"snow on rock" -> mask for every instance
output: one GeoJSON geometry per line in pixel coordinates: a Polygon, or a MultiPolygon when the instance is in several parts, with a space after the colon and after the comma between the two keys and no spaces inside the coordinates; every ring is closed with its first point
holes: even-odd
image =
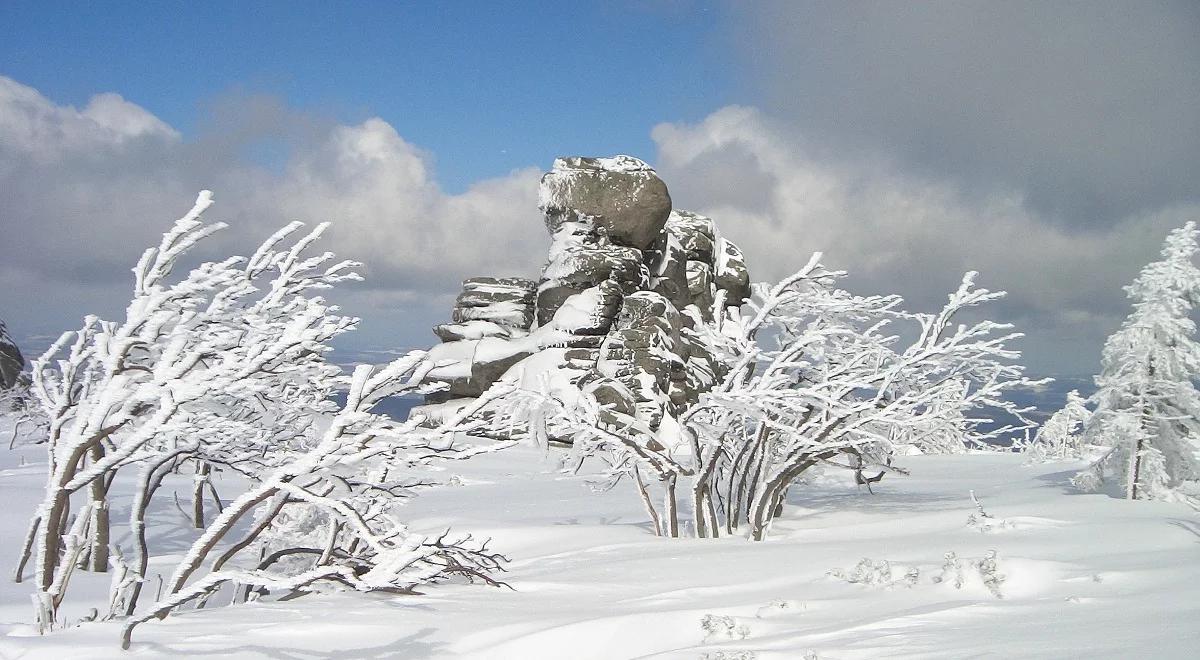
{"type": "Polygon", "coordinates": [[[521,278],[505,278],[477,277],[464,280],[462,291],[456,300],[452,316],[455,323],[466,323],[472,321],[487,321],[495,323],[508,331],[528,329],[532,325],[534,316],[535,282],[521,278]]]}
{"type": "Polygon", "coordinates": [[[655,429],[666,413],[676,414],[713,386],[722,373],[719,363],[689,334],[694,317],[711,322],[718,299],[726,306],[741,306],[749,297],[749,272],[738,247],[722,237],[712,218],[683,210],[672,210],[666,186],[645,162],[625,155],[604,158],[570,157],[557,159],[541,182],[540,203],[553,239],[539,280],[478,277],[466,280],[452,310],[452,322],[434,327],[435,334],[452,349],[434,348],[433,357],[461,362],[439,366],[429,379],[450,384],[448,389],[428,396],[430,403],[480,395],[504,376],[506,370],[541,350],[568,348],[573,383],[615,410],[634,412],[655,429]],[[578,374],[578,363],[591,365],[578,374]]]}
{"type": "Polygon", "coordinates": [[[739,304],[750,297],[750,276],[742,253],[739,247],[724,237],[720,237],[717,242],[717,250],[715,260],[715,284],[718,289],[722,289],[728,292],[727,304],[739,304]]]}
{"type": "Polygon", "coordinates": [[[630,156],[617,156],[609,158],[568,157],[556,159],[551,171],[543,176],[539,196],[539,207],[545,212],[547,228],[553,233],[562,223],[580,215],[592,216],[601,224],[615,243],[641,249],[649,247],[661,231],[671,210],[671,201],[666,185],[646,163],[630,156]]]}
{"type": "Polygon", "coordinates": [[[16,344],[9,334],[5,323],[0,319],[0,389],[7,389],[13,387],[17,380],[18,376],[24,367],[24,359],[16,344]]]}
{"type": "Polygon", "coordinates": [[[442,324],[434,327],[434,333],[444,342],[451,342],[469,339],[480,339],[486,337],[519,337],[528,334],[525,330],[514,328],[490,321],[480,320],[472,320],[457,324],[442,324]]]}

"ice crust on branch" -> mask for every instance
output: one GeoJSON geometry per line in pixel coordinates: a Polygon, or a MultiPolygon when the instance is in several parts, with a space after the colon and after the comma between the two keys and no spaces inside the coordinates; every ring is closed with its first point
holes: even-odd
{"type": "Polygon", "coordinates": [[[682,515],[691,514],[690,528],[701,538],[742,532],[761,540],[782,509],[787,490],[813,468],[842,468],[867,485],[881,477],[865,477],[866,470],[895,471],[890,462],[897,451],[957,452],[1032,428],[1025,409],[1004,397],[1010,391],[1038,384],[1026,378],[1009,343],[1021,336],[1008,325],[989,321],[961,325],[956,318],[962,311],[992,302],[1004,294],[974,287],[976,274],[968,272],[943,309],[933,314],[904,311],[898,296],[858,296],[836,287],[845,273],[824,268],[818,253],[798,272],[774,285],[756,285],[746,307],[724,307],[708,322],[692,310],[688,334],[714,361],[711,387],[677,409],[668,408],[655,425],[601,389],[583,389],[571,399],[553,390],[539,392],[519,387],[508,412],[511,426],[521,425],[521,410],[536,411],[527,423],[544,427],[544,437],[567,435],[572,438],[573,465],[590,458],[608,466],[611,485],[626,478],[634,484],[659,534],[680,536],[682,515]],[[912,340],[903,343],[891,327],[910,325],[912,340]],[[1012,424],[996,424],[997,414],[1009,417],[1012,424]]]}
{"type": "MultiPolygon", "coordinates": [[[[626,478],[634,484],[658,533],[678,537],[689,509],[693,533],[702,537],[745,531],[760,540],[781,509],[786,490],[812,468],[843,468],[868,487],[893,468],[890,459],[897,451],[961,452],[1033,427],[1024,409],[1004,397],[1012,389],[1031,386],[1009,345],[1021,336],[1005,324],[987,321],[961,325],[958,315],[1004,296],[975,286],[976,273],[969,272],[937,313],[906,312],[898,295],[858,296],[837,287],[845,273],[824,267],[819,252],[794,274],[773,285],[753,285],[740,250],[720,234],[712,218],[671,208],[665,186],[641,160],[561,158],[543,179],[540,200],[553,239],[535,298],[520,297],[535,324],[473,339],[466,328],[452,330],[457,339],[432,350],[447,359],[431,377],[447,386],[429,399],[430,419],[498,386],[515,390],[489,429],[490,434],[572,445],[573,465],[590,458],[607,464],[610,485],[626,478]],[[891,329],[904,324],[916,339],[904,344],[891,329]]],[[[465,318],[478,279],[468,280],[453,317],[465,318]]]]}
{"type": "Polygon", "coordinates": [[[65,333],[33,364],[31,389],[48,421],[46,495],[31,519],[16,577],[20,582],[31,559],[34,563],[36,617],[42,631],[63,624],[57,617],[75,570],[114,570],[108,618],[126,618],[126,645],[133,627],[192,602],[201,603],[223,588],[233,591],[235,602],[265,588],[281,595],[303,592],[324,583],[361,590],[411,591],[416,585],[457,576],[491,583],[504,558],[464,534],[422,535],[409,530],[397,514],[399,499],[434,483],[423,475],[423,466],[439,459],[460,459],[505,445],[457,447],[452,438],[479,427],[475,417],[499,392],[483,397],[430,428],[373,414],[370,409],[387,396],[428,391],[426,377],[438,364],[425,352],[413,352],[381,367],[362,366],[350,377],[325,359],[330,340],[357,325],[318,294],[340,283],[359,279],[355,263],[311,250],[329,225],[321,223],[308,232],[296,221],[268,237],[251,256],[204,263],[183,274],[174,273],[181,257],[225,225],[203,221],[213,197],[207,190],[135,265],[132,297],[123,319],[108,322],[88,315],[79,330],[65,333]],[[195,542],[176,564],[161,601],[148,606],[139,600],[157,549],[147,535],[147,513],[165,478],[185,467],[193,473],[195,542]],[[221,472],[236,473],[247,488],[221,503],[210,477],[221,472]],[[129,511],[127,539],[109,537],[109,511],[129,511]],[[134,482],[132,499],[113,502],[109,488],[118,480],[134,482]],[[220,509],[209,519],[205,504],[207,487],[220,509]],[[346,388],[347,403],[339,409],[330,397],[346,388]]]}

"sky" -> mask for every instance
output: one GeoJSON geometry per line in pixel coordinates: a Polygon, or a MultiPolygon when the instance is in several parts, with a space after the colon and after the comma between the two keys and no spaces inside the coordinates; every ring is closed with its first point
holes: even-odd
{"type": "Polygon", "coordinates": [[[232,225],[208,246],[205,257],[246,252],[285,221],[334,221],[327,246],[362,263],[367,281],[329,296],[364,322],[339,344],[345,351],[386,351],[429,345],[464,277],[487,274],[537,276],[549,241],[536,206],[537,180],[557,156],[631,154],[655,165],[678,207],[706,213],[745,251],[754,279],[777,280],[821,249],[857,292],[900,292],[914,308],[938,308],[966,270],[979,270],[981,285],[1011,292],[990,314],[1023,330],[1026,361],[1037,374],[1084,375],[1096,371],[1101,343],[1129,310],[1121,288],[1156,254],[1168,230],[1200,216],[1200,7],[1186,2],[713,2],[662,0],[600,3],[24,3],[0,3],[0,316],[31,354],[89,312],[115,319],[128,299],[131,264],[204,188],[216,193],[210,216],[232,225]]]}

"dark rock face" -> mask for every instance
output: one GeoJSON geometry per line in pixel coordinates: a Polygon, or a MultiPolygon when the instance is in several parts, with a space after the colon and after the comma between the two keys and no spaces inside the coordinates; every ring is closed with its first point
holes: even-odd
{"type": "Polygon", "coordinates": [[[0,319],[0,389],[8,389],[14,386],[24,366],[24,358],[15,343],[10,336],[4,322],[0,319]]]}
{"type": "Polygon", "coordinates": [[[538,282],[516,278],[472,278],[465,281],[452,313],[454,323],[437,326],[434,331],[444,343],[430,352],[439,365],[429,378],[446,384],[449,390],[430,396],[430,402],[477,396],[508,373],[527,375],[549,366],[571,375],[570,386],[594,396],[604,415],[634,416],[649,428],[656,429],[666,414],[678,415],[723,377],[722,366],[694,335],[695,320],[712,321],[718,299],[728,306],[740,306],[749,296],[749,275],[739,248],[722,237],[711,217],[671,209],[667,188],[648,165],[634,158],[619,156],[611,158],[560,158],[542,179],[540,201],[552,239],[546,264],[538,282]]]}
{"type": "Polygon", "coordinates": [[[547,228],[554,233],[562,223],[580,215],[590,216],[605,229],[608,236],[614,243],[640,249],[649,248],[662,229],[671,211],[671,201],[666,185],[645,162],[626,156],[617,156],[612,158],[567,157],[557,159],[551,171],[543,176],[539,206],[545,212],[547,228]]]}
{"type": "Polygon", "coordinates": [[[675,235],[665,231],[659,241],[659,249],[647,255],[653,265],[651,281],[653,291],[662,295],[678,309],[682,309],[692,302],[688,287],[686,254],[675,235]]]}

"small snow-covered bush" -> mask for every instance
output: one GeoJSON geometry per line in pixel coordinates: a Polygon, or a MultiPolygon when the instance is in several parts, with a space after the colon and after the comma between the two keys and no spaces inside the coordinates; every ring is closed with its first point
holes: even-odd
{"type": "Polygon", "coordinates": [[[1013,526],[1010,521],[996,518],[984,509],[982,502],[977,498],[973,490],[970,493],[970,497],[976,508],[976,511],[969,514],[966,523],[968,527],[975,529],[982,533],[987,533],[999,529],[1009,528],[1013,526]]]}
{"type": "Polygon", "coordinates": [[[1037,463],[1084,458],[1086,451],[1081,430],[1091,417],[1091,413],[1086,406],[1086,401],[1075,389],[1068,393],[1064,407],[1057,411],[1041,426],[1032,440],[1021,449],[1029,463],[1037,463]]]}
{"type": "Polygon", "coordinates": [[[748,626],[738,623],[734,617],[726,615],[705,614],[701,619],[700,626],[705,634],[705,642],[721,639],[746,639],[750,633],[748,626]]]}
{"type": "Polygon", "coordinates": [[[863,558],[852,569],[846,570],[834,568],[828,572],[829,576],[854,584],[859,584],[889,588],[896,586],[912,587],[918,583],[920,576],[920,569],[915,566],[907,568],[899,578],[894,577],[891,563],[886,560],[873,561],[869,558],[863,558]]]}
{"type": "MultiPolygon", "coordinates": [[[[997,598],[1003,598],[1001,588],[1007,577],[999,571],[998,555],[995,550],[990,550],[981,558],[977,560],[966,560],[967,566],[974,569],[973,579],[978,579],[989,592],[997,598]]],[[[964,560],[958,557],[955,552],[946,552],[940,574],[931,578],[934,584],[951,584],[957,589],[961,589],[967,584],[970,573],[964,569],[964,560]]]]}
{"type": "MultiPolygon", "coordinates": [[[[738,641],[747,639],[751,632],[747,625],[739,623],[735,616],[706,614],[700,619],[700,626],[704,633],[703,643],[707,644],[731,641],[738,641]]],[[[731,649],[706,652],[701,655],[702,660],[753,660],[758,657],[755,651],[740,649],[731,649]]]]}
{"type": "Polygon", "coordinates": [[[49,425],[48,419],[30,389],[31,382],[28,373],[21,373],[12,387],[8,389],[0,389],[0,428],[5,429],[8,449],[23,445],[40,444],[46,441],[49,425]]]}
{"type": "MultiPolygon", "coordinates": [[[[979,559],[962,559],[953,551],[945,553],[942,564],[928,581],[933,584],[949,584],[960,590],[970,582],[981,585],[997,598],[1003,598],[1001,588],[1007,577],[999,571],[998,554],[992,549],[979,559]]],[[[921,583],[921,568],[915,565],[905,568],[901,577],[896,577],[892,563],[886,560],[874,560],[865,557],[850,569],[832,569],[827,573],[832,577],[848,583],[883,589],[890,589],[900,586],[907,588],[915,587],[921,583]]]]}

